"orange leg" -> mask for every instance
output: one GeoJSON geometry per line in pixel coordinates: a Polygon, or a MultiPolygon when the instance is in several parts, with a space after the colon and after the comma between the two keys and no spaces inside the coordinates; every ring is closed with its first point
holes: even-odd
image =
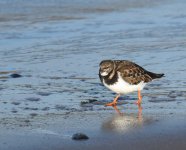
{"type": "Polygon", "coordinates": [[[138,91],[138,99],[135,103],[138,105],[141,105],[142,101],[141,91],[139,89],[138,91]]]}
{"type": "Polygon", "coordinates": [[[113,102],[109,103],[108,103],[104,106],[116,106],[118,98],[120,97],[120,94],[119,94],[114,98],[113,102]]]}

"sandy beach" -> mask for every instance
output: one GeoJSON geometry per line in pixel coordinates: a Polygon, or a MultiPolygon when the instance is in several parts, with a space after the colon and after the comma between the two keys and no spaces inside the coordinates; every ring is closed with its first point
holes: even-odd
{"type": "Polygon", "coordinates": [[[118,149],[128,149],[132,150],[146,149],[153,150],[158,149],[169,150],[186,150],[186,108],[186,41],[186,5],[184,0],[165,0],[161,1],[145,0],[140,1],[134,0],[120,0],[114,1],[108,0],[98,1],[68,0],[70,1],[60,0],[46,2],[34,0],[28,1],[20,0],[0,1],[0,106],[0,150],[69,150],[118,149]],[[104,87],[101,83],[98,76],[99,64],[102,59],[120,59],[131,60],[150,71],[166,74],[163,78],[152,82],[146,86],[142,92],[143,97],[142,108],[138,108],[134,103],[137,97],[137,93],[133,93],[120,97],[117,108],[103,106],[107,103],[112,101],[115,94],[104,87]],[[88,136],[89,140],[74,141],[71,137],[76,133],[82,133],[88,136]]]}

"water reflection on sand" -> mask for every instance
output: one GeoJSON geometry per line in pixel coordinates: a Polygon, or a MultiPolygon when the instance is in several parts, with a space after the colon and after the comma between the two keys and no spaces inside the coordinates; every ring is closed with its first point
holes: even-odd
{"type": "Polygon", "coordinates": [[[113,106],[114,110],[115,108],[116,113],[113,117],[105,121],[102,125],[102,129],[105,131],[121,133],[122,134],[130,131],[135,130],[143,126],[144,125],[148,124],[153,121],[152,120],[152,119],[143,118],[142,111],[142,107],[137,105],[138,109],[136,113],[132,113],[128,114],[120,111],[117,106],[113,106]]]}

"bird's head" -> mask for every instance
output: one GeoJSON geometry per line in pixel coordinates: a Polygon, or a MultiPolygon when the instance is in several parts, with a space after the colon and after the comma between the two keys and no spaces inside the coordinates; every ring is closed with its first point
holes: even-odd
{"type": "Polygon", "coordinates": [[[103,60],[100,64],[100,70],[99,71],[101,76],[106,76],[110,74],[115,68],[115,63],[111,60],[103,60]]]}

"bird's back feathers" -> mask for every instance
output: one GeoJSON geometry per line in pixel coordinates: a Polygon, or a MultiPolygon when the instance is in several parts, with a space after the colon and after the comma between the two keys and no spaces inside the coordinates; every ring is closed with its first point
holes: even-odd
{"type": "MultiPolygon", "coordinates": [[[[165,75],[163,74],[158,74],[151,72],[148,71],[143,68],[135,63],[127,60],[113,60],[114,65],[116,66],[112,72],[116,73],[114,75],[112,78],[106,77],[105,76],[105,81],[106,79],[108,83],[109,82],[113,80],[113,77],[116,78],[117,78],[117,74],[119,73],[123,80],[124,80],[128,83],[134,85],[136,85],[143,81],[145,83],[147,83],[153,80],[153,79],[160,78],[165,75]]],[[[100,78],[102,80],[103,80],[101,76],[100,78]]]]}

